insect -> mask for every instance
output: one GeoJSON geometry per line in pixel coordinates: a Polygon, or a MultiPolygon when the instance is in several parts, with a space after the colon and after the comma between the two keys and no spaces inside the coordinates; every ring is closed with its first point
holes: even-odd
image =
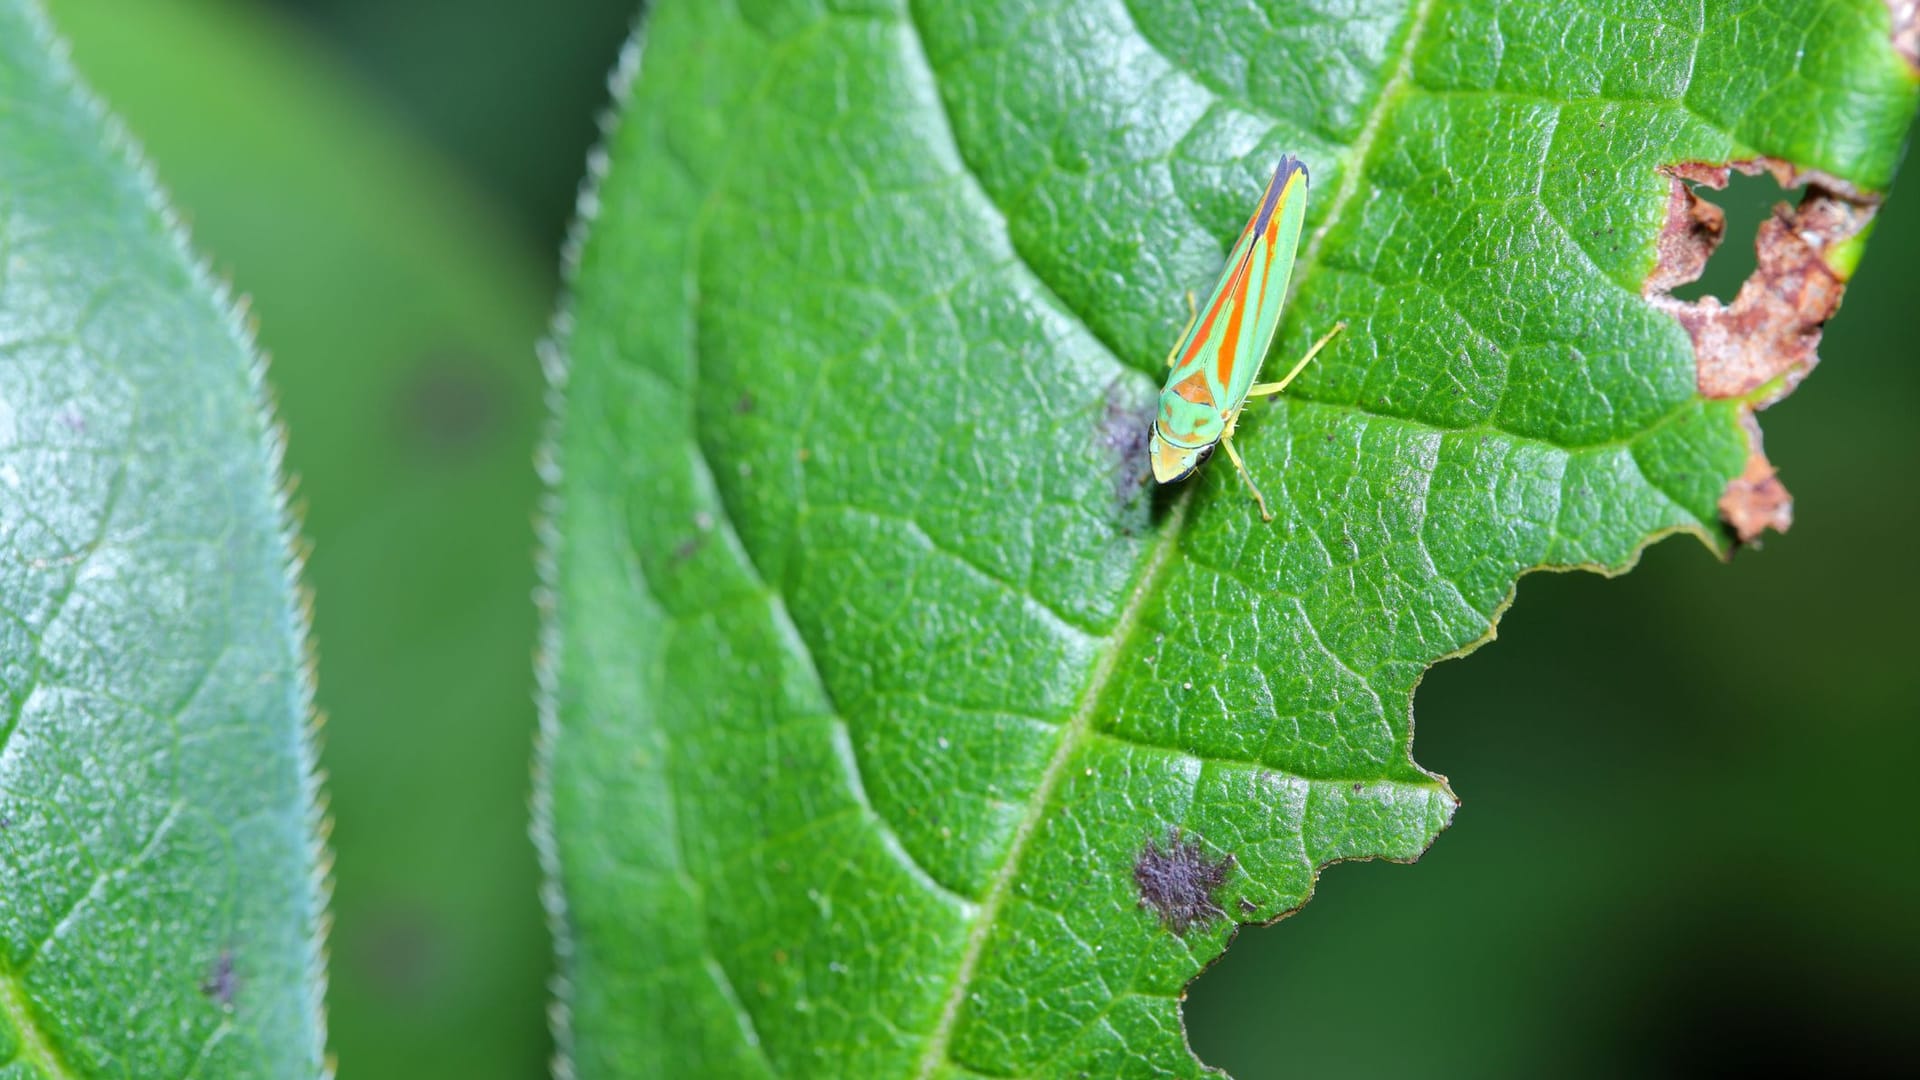
{"type": "Polygon", "coordinates": [[[1277,329],[1302,229],[1308,184],[1308,169],[1290,154],[1282,158],[1254,214],[1228,257],[1226,268],[1204,309],[1196,308],[1187,329],[1168,355],[1169,376],[1162,392],[1148,447],[1156,481],[1169,484],[1190,475],[1217,444],[1223,447],[1250,490],[1264,520],[1274,519],[1259,489],[1231,440],[1247,398],[1280,394],[1346,324],[1336,322],[1278,382],[1254,383],[1277,329]]]}

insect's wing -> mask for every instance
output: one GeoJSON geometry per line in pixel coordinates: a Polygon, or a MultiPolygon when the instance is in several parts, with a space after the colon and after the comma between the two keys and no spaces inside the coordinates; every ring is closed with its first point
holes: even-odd
{"type": "Polygon", "coordinates": [[[1251,385],[1276,328],[1304,212],[1307,172],[1297,159],[1287,155],[1279,164],[1257,208],[1229,255],[1227,265],[1206,304],[1175,351],[1176,360],[1166,388],[1197,401],[1204,389],[1207,401],[1226,411],[1237,407],[1251,385]]]}
{"type": "Polygon", "coordinates": [[[1290,156],[1282,161],[1264,201],[1241,242],[1249,245],[1246,255],[1246,271],[1237,284],[1241,294],[1237,306],[1245,323],[1234,336],[1231,375],[1222,378],[1229,402],[1236,408],[1256,380],[1279,325],[1303,226],[1308,184],[1307,170],[1290,156]]]}

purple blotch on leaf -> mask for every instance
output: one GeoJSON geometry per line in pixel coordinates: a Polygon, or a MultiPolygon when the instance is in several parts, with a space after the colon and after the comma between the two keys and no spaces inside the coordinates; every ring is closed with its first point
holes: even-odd
{"type": "Polygon", "coordinates": [[[231,1008],[238,986],[234,955],[231,949],[223,949],[218,956],[199,986],[201,992],[223,1008],[231,1008]]]}
{"type": "Polygon", "coordinates": [[[1164,843],[1150,839],[1143,846],[1134,862],[1133,875],[1139,895],[1140,906],[1156,913],[1167,928],[1176,934],[1185,935],[1190,928],[1224,917],[1226,913],[1215,900],[1214,894],[1235,866],[1233,855],[1228,854],[1217,860],[1210,859],[1200,842],[1185,838],[1177,828],[1167,833],[1164,843]]]}

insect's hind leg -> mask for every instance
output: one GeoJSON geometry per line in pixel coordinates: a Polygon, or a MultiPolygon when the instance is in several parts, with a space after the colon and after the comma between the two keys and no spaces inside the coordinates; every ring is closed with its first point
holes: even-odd
{"type": "Polygon", "coordinates": [[[1248,397],[1274,395],[1283,391],[1330,341],[1348,326],[1344,320],[1337,323],[1313,344],[1303,357],[1279,381],[1253,385],[1248,391],[1248,397]]]}

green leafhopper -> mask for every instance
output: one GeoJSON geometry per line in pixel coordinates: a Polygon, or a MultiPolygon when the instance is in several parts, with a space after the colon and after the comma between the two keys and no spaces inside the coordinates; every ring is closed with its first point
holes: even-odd
{"type": "Polygon", "coordinates": [[[1222,446],[1249,487],[1265,521],[1273,520],[1265,500],[1231,441],[1241,411],[1248,397],[1281,393],[1345,324],[1337,323],[1277,383],[1254,383],[1277,329],[1303,227],[1308,181],[1308,169],[1290,154],[1282,158],[1254,214],[1228,257],[1227,266],[1204,309],[1197,309],[1187,329],[1168,356],[1169,375],[1162,392],[1149,447],[1154,476],[1159,483],[1170,483],[1191,475],[1215,444],[1222,446]]]}

